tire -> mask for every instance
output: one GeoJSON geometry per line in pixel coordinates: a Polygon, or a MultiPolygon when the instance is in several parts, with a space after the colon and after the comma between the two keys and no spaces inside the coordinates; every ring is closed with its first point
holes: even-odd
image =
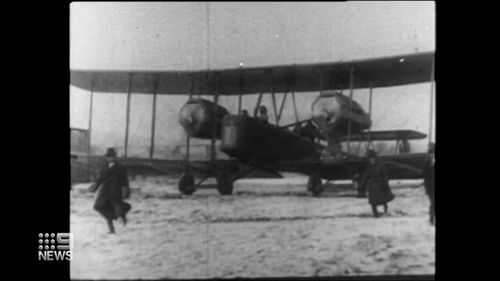
{"type": "Polygon", "coordinates": [[[191,174],[187,173],[183,173],[185,174],[182,174],[178,183],[178,188],[180,193],[186,195],[192,195],[195,191],[196,190],[194,182],[194,178],[191,174]]]}
{"type": "Polygon", "coordinates": [[[308,181],[307,188],[312,194],[313,196],[318,197],[319,197],[322,192],[323,192],[324,188],[322,184],[321,179],[319,176],[315,175],[311,176],[310,176],[308,181]]]}
{"type": "Polygon", "coordinates": [[[219,174],[216,178],[217,184],[217,188],[220,195],[231,195],[233,191],[233,182],[228,178],[226,174],[219,174]]]}

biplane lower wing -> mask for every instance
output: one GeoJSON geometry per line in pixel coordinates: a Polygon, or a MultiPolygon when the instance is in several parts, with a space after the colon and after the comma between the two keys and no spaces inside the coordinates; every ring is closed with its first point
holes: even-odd
{"type": "MultiPolygon", "coordinates": [[[[350,135],[349,140],[352,141],[366,141],[370,140],[373,141],[383,141],[400,140],[404,139],[408,140],[423,139],[427,137],[427,135],[423,133],[417,131],[411,130],[380,130],[378,131],[365,131],[358,133],[350,135]]],[[[344,136],[340,139],[343,141],[347,141],[347,136],[344,136]]]]}
{"type": "MultiPolygon", "coordinates": [[[[309,176],[317,174],[323,179],[332,180],[349,180],[353,179],[355,175],[362,175],[365,171],[367,163],[366,158],[356,157],[344,159],[330,159],[278,162],[272,165],[266,165],[266,169],[274,169],[278,171],[284,171],[304,174],[309,176]]],[[[385,163],[390,179],[415,179],[422,178],[422,173],[427,155],[426,153],[379,156],[379,159],[385,163]]]]}
{"type": "MultiPolygon", "coordinates": [[[[427,137],[427,135],[423,133],[413,130],[369,130],[356,133],[350,134],[349,141],[381,141],[404,140],[402,139],[410,140],[423,139],[427,137]]],[[[297,125],[301,125],[309,122],[313,122],[312,118],[281,126],[281,128],[292,128],[297,125]]],[[[323,134],[317,134],[317,137],[322,140],[327,140],[323,134]]],[[[347,141],[349,136],[345,135],[341,137],[341,141],[347,141]]]]}
{"type": "MultiPolygon", "coordinates": [[[[131,174],[154,175],[167,175],[177,177],[186,171],[187,162],[183,160],[170,160],[134,158],[119,158],[120,163],[126,167],[131,174]]],[[[250,169],[250,167],[234,159],[217,159],[213,161],[205,160],[189,160],[189,166],[190,172],[197,178],[201,178],[211,174],[215,174],[219,171],[225,172],[231,174],[235,174],[244,170],[250,169]]],[[[265,171],[261,169],[253,168],[240,178],[280,178],[277,173],[265,171]]]]}
{"type": "MultiPolygon", "coordinates": [[[[408,140],[423,139],[427,137],[427,135],[423,133],[417,131],[411,130],[381,130],[379,131],[365,131],[358,133],[352,134],[348,137],[345,135],[341,137],[341,141],[345,142],[349,139],[349,141],[388,141],[401,140],[405,139],[408,140]]],[[[320,140],[327,140],[323,135],[319,135],[320,140]]]]}
{"type": "MultiPolygon", "coordinates": [[[[287,172],[298,173],[306,175],[319,175],[321,178],[329,180],[352,180],[355,175],[362,175],[365,171],[367,159],[359,157],[344,159],[330,159],[295,161],[282,161],[271,164],[260,164],[255,167],[251,167],[233,159],[225,160],[216,160],[214,165],[211,161],[190,161],[190,165],[191,173],[197,178],[203,178],[212,172],[216,169],[227,171],[231,174],[236,174],[245,170],[251,170],[246,173],[239,178],[283,178],[278,172],[287,172]]],[[[122,158],[118,160],[128,169],[130,176],[141,175],[166,175],[178,178],[185,170],[186,166],[186,162],[182,160],[168,160],[136,158],[122,158]]],[[[417,179],[422,178],[422,171],[428,156],[426,153],[413,153],[415,154],[392,155],[386,155],[379,156],[379,159],[385,163],[390,179],[417,179]]],[[[90,172],[94,178],[98,175],[99,170],[105,163],[105,159],[100,156],[79,156],[78,159],[72,159],[72,165],[75,169],[79,169],[90,172]]],[[[88,181],[86,177],[81,176],[72,178],[73,183],[88,181]]]]}
{"type": "MultiPolygon", "coordinates": [[[[189,164],[190,172],[197,178],[203,178],[210,174],[219,171],[223,171],[232,174],[237,174],[243,171],[247,171],[239,178],[281,178],[280,174],[273,171],[268,171],[250,167],[242,163],[237,160],[231,159],[226,160],[222,159],[218,159],[213,162],[201,160],[190,160],[189,164]]],[[[154,176],[165,175],[175,177],[180,177],[186,170],[187,161],[181,160],[169,160],[157,159],[135,158],[120,158],[119,156],[118,161],[127,168],[128,174],[133,177],[137,175],[148,176],[154,176]]],[[[93,178],[97,177],[100,169],[106,162],[105,158],[101,156],[72,155],[72,174],[81,175],[88,172],[90,175],[86,177],[82,176],[72,178],[72,182],[87,182],[89,177],[93,178]]]]}

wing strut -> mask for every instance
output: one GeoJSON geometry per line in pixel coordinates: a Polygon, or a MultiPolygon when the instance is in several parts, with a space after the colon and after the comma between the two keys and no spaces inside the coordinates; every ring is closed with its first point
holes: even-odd
{"type": "Polygon", "coordinates": [[[295,121],[298,122],[299,120],[298,112],[295,99],[295,81],[296,69],[294,66],[293,71],[293,83],[291,91],[292,100],[294,109],[295,121]]]}
{"type": "Polygon", "coordinates": [[[272,96],[273,110],[275,118],[276,124],[277,126],[279,123],[277,110],[276,103],[276,99],[274,89],[274,88],[273,86],[272,92],[272,96]]]}
{"type": "MultiPolygon", "coordinates": [[[[215,91],[214,96],[214,120],[218,119],[217,118],[217,110],[219,95],[219,83],[218,79],[219,77],[219,73],[215,71],[214,75],[214,79],[213,79],[215,84],[214,91],[215,91]]],[[[215,156],[216,151],[215,151],[216,131],[216,123],[215,121],[212,129],[211,150],[211,159],[212,163],[214,163],[216,154],[215,156]]]]}
{"type": "Polygon", "coordinates": [[[277,124],[278,126],[281,119],[285,103],[289,93],[293,92],[295,87],[295,64],[294,66],[291,70],[291,72],[287,72],[285,77],[287,88],[285,93],[282,99],[277,120],[277,124]]]}
{"type": "MultiPolygon", "coordinates": [[[[372,103],[373,87],[372,83],[370,80],[369,97],[369,111],[368,113],[370,117],[370,121],[372,117],[372,103]]],[[[371,148],[372,143],[371,142],[371,125],[368,130],[369,131],[368,138],[368,148],[371,148]]]]}
{"type": "MultiPolygon", "coordinates": [[[[92,122],[93,104],[94,88],[94,84],[93,77],[91,78],[90,93],[90,99],[88,127],[88,146],[87,157],[90,157],[91,153],[91,142],[92,122]]],[[[89,161],[87,161],[87,166],[88,176],[90,177],[92,173],[92,168],[91,164],[89,159],[89,161]]]]}
{"type": "MultiPolygon", "coordinates": [[[[190,153],[190,138],[189,134],[186,134],[186,154],[185,158],[186,164],[186,172],[189,173],[190,167],[189,163],[190,153]]],[[[194,79],[193,75],[190,75],[190,88],[188,101],[192,99],[193,94],[194,90],[194,79]]]]}
{"type": "Polygon", "coordinates": [[[276,101],[275,92],[274,81],[272,73],[272,69],[270,72],[270,80],[269,78],[271,94],[272,99],[273,109],[276,125],[278,124],[277,113],[276,101]]]}
{"type": "MultiPolygon", "coordinates": [[[[263,91],[262,90],[259,94],[258,99],[256,106],[254,110],[254,117],[257,117],[258,111],[258,109],[261,103],[263,95],[263,91]]],[[[266,75],[264,79],[264,76],[261,81],[263,87],[265,84],[266,79],[269,79],[269,76],[267,76],[269,72],[267,69],[265,72],[266,75]]]]}
{"type": "Polygon", "coordinates": [[[157,91],[158,81],[158,77],[156,74],[155,77],[154,82],[153,80],[154,86],[153,91],[154,91],[153,95],[152,114],[151,136],[150,149],[150,159],[153,159],[154,153],[154,148],[155,142],[154,144],[155,137],[155,133],[156,113],[156,105],[157,91]]]}
{"type": "MultiPolygon", "coordinates": [[[[350,76],[350,94],[349,109],[353,108],[352,107],[353,91],[354,75],[354,71],[353,67],[351,67],[350,76]]],[[[350,146],[351,128],[351,121],[349,118],[348,124],[347,143],[347,153],[350,153],[350,146]]]]}
{"type": "Polygon", "coordinates": [[[242,105],[242,94],[244,87],[244,80],[243,73],[240,66],[239,88],[239,93],[238,104],[238,115],[241,115],[242,105]]]}
{"type": "Polygon", "coordinates": [[[263,95],[263,93],[262,91],[259,95],[258,100],[256,106],[254,110],[254,117],[257,117],[258,111],[259,106],[260,106],[263,95]]]}
{"type": "Polygon", "coordinates": [[[128,147],[129,129],[130,109],[131,89],[131,78],[132,74],[130,73],[129,72],[128,79],[128,91],[127,96],[126,115],[126,123],[125,138],[124,155],[125,159],[127,157],[128,147]]]}
{"type": "Polygon", "coordinates": [[[94,92],[93,87],[94,89],[94,84],[93,79],[91,79],[90,94],[90,102],[89,111],[88,130],[88,154],[90,157],[91,151],[91,141],[92,123],[93,105],[93,100],[94,92]]]}
{"type": "Polygon", "coordinates": [[[430,100],[431,100],[430,104],[430,108],[429,127],[429,135],[428,142],[431,143],[432,141],[433,122],[434,98],[434,82],[435,84],[434,77],[435,65],[435,61],[433,58],[431,72],[431,76],[430,83],[431,81],[430,100]]]}
{"type": "Polygon", "coordinates": [[[277,123],[278,125],[281,118],[284,107],[285,102],[287,98],[288,93],[289,92],[285,93],[284,97],[283,97],[279,111],[279,113],[277,117],[277,123]]]}
{"type": "Polygon", "coordinates": [[[299,122],[299,119],[297,107],[295,97],[295,93],[296,92],[292,91],[292,100],[294,109],[295,121],[298,122],[299,122]]]}

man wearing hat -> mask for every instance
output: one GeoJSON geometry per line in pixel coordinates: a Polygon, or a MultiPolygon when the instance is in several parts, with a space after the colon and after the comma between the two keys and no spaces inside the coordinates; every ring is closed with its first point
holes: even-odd
{"type": "Polygon", "coordinates": [[[429,211],[430,217],[430,222],[433,226],[435,223],[435,208],[434,201],[435,203],[434,194],[434,182],[435,150],[435,143],[429,143],[428,152],[428,156],[423,173],[424,179],[424,183],[425,189],[430,201],[430,207],[429,211]]]}
{"type": "Polygon", "coordinates": [[[108,148],[105,156],[108,164],[101,170],[100,176],[91,190],[93,193],[98,189],[100,189],[94,204],[94,209],[102,215],[106,219],[110,234],[115,233],[113,222],[114,219],[121,218],[124,226],[127,222],[126,215],[131,208],[131,205],[123,201],[123,199],[128,198],[130,194],[129,184],[126,169],[116,161],[116,151],[112,148],[108,148]]]}
{"type": "Polygon", "coordinates": [[[371,205],[374,217],[379,217],[379,214],[377,208],[379,205],[383,205],[384,209],[384,214],[388,212],[388,207],[387,203],[394,199],[394,195],[390,189],[388,175],[384,164],[377,158],[377,154],[374,150],[370,149],[367,154],[369,161],[366,168],[365,177],[364,181],[367,181],[367,185],[369,204],[371,205]]]}

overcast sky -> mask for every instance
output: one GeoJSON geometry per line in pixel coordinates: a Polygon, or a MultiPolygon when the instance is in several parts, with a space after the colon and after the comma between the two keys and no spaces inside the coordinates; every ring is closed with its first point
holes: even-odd
{"type": "MultiPolygon", "coordinates": [[[[397,55],[435,50],[435,14],[433,2],[404,2],[282,3],[239,3],[221,2],[209,3],[82,3],[71,3],[70,16],[70,69],[140,70],[188,70],[210,68],[229,68],[238,67],[240,63],[248,67],[266,65],[312,63],[397,55]]],[[[374,128],[392,128],[403,126],[408,129],[417,129],[428,134],[429,83],[383,89],[384,94],[377,94],[383,90],[376,90],[374,104],[374,128]]],[[[123,146],[126,95],[95,95],[92,144],[102,146],[123,146]]],[[[158,98],[158,111],[157,121],[160,126],[155,141],[163,144],[180,142],[183,138],[183,133],[178,124],[178,110],[187,98],[178,95],[158,98]]],[[[149,130],[151,122],[151,96],[133,95],[131,130],[133,134],[131,141],[140,147],[149,143],[149,130]]],[[[84,128],[88,126],[89,94],[71,86],[70,126],[84,128]]],[[[309,94],[298,98],[305,104],[300,116],[306,118],[310,116],[310,103],[318,96],[309,94]]],[[[362,89],[354,95],[362,105],[366,107],[366,95],[362,89]]],[[[244,102],[251,108],[255,98],[250,96],[244,102]]],[[[227,98],[227,106],[230,110],[237,102],[227,98]]],[[[294,114],[285,112],[285,121],[294,114]]]]}

